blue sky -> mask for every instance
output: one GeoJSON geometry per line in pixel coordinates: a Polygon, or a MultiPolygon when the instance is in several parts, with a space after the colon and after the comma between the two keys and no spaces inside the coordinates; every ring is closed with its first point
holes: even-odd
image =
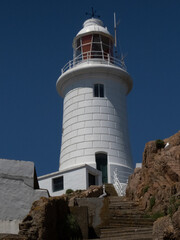
{"type": "Polygon", "coordinates": [[[72,58],[72,41],[86,19],[85,12],[90,11],[93,6],[109,30],[113,35],[113,16],[114,10],[120,23],[118,30],[119,45],[123,53],[128,55],[125,59],[128,71],[132,77],[134,82],[133,91],[127,96],[128,107],[129,129],[134,163],[142,161],[142,155],[146,141],[161,139],[171,136],[179,130],[180,116],[179,104],[180,98],[180,0],[129,0],[93,1],[69,0],[65,1],[55,0],[0,0],[0,7],[0,137],[0,158],[30,161],[34,161],[38,176],[58,170],[61,138],[62,101],[56,90],[56,81],[61,72],[61,68],[72,58]]]}

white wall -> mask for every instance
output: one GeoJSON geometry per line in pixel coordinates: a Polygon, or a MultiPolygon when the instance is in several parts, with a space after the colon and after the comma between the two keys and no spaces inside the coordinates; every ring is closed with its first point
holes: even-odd
{"type": "Polygon", "coordinates": [[[48,194],[46,190],[34,189],[34,180],[38,181],[34,178],[34,163],[30,162],[1,159],[0,160],[0,233],[17,233],[19,226],[19,221],[23,220],[23,219],[29,212],[33,202],[37,200],[42,196],[48,197],[48,194]]]}
{"type": "MultiPolygon", "coordinates": [[[[81,164],[88,164],[95,168],[96,168],[95,155],[96,152],[107,152],[108,156],[108,164],[115,164],[125,166],[132,169],[133,168],[129,141],[126,105],[126,99],[127,87],[119,77],[105,73],[98,74],[88,73],[89,74],[84,74],[80,77],[73,77],[64,87],[64,104],[63,127],[62,142],[60,160],[60,170],[64,170],[70,167],[77,166],[81,164]],[[98,83],[104,84],[105,90],[105,97],[101,98],[93,97],[93,84],[98,83]]],[[[111,182],[110,169],[109,170],[108,182],[111,182]]]]}
{"type": "Polygon", "coordinates": [[[84,190],[88,188],[88,173],[90,173],[96,176],[97,184],[98,185],[102,185],[102,177],[101,172],[89,166],[85,165],[83,165],[83,166],[65,171],[56,172],[54,173],[39,177],[38,179],[39,181],[40,188],[48,190],[50,195],[53,196],[57,196],[61,195],[65,193],[67,189],[78,190],[84,190]],[[64,182],[64,189],[60,191],[57,191],[53,192],[53,179],[56,178],[60,177],[63,176],[64,182]]]}
{"type": "Polygon", "coordinates": [[[14,234],[18,234],[19,230],[19,224],[23,221],[21,220],[0,220],[0,233],[5,233],[14,234]]]}

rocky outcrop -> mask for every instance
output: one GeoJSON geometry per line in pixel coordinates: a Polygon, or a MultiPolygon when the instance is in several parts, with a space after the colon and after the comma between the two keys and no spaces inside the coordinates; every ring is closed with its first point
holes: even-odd
{"type": "Polygon", "coordinates": [[[153,227],[153,239],[156,240],[171,240],[180,239],[180,208],[178,208],[180,205],[180,131],[169,138],[163,140],[166,146],[159,149],[157,146],[156,141],[152,141],[147,143],[144,150],[142,168],[135,169],[134,173],[130,176],[128,185],[127,190],[127,198],[128,198],[134,201],[138,201],[140,206],[143,211],[144,209],[149,216],[150,214],[152,218],[158,218],[153,227]]]}
{"type": "Polygon", "coordinates": [[[27,240],[60,240],[77,239],[81,239],[84,237],[88,238],[88,222],[87,209],[81,206],[77,208],[77,198],[88,198],[99,197],[103,192],[102,186],[92,186],[87,190],[83,191],[79,190],[59,197],[53,197],[47,198],[43,197],[39,200],[34,202],[29,213],[20,225],[19,236],[23,237],[27,240]]]}
{"type": "Polygon", "coordinates": [[[77,203],[76,199],[79,198],[96,198],[103,194],[103,187],[101,186],[97,186],[93,185],[91,186],[86,190],[80,190],[74,191],[71,193],[63,196],[66,196],[68,198],[69,206],[73,206],[77,205],[77,203]]]}
{"type": "Polygon", "coordinates": [[[167,215],[171,199],[173,196],[176,197],[180,191],[180,133],[180,132],[171,137],[164,140],[165,144],[168,143],[166,148],[157,149],[155,141],[148,142],[145,147],[143,158],[142,168],[135,169],[134,174],[130,177],[127,189],[127,197],[132,200],[139,201],[141,207],[145,210],[151,210],[152,213],[161,212],[167,215]]]}
{"type": "Polygon", "coordinates": [[[20,230],[19,235],[22,236],[26,237],[27,240],[46,240],[53,239],[51,240],[62,239],[68,239],[68,235],[66,223],[67,219],[67,215],[69,214],[67,199],[63,197],[59,197],[47,198],[43,197],[39,200],[34,202],[31,209],[29,213],[20,225],[20,230]]]}
{"type": "Polygon", "coordinates": [[[180,238],[180,207],[173,215],[172,217],[169,215],[162,217],[158,219],[157,220],[154,224],[153,229],[153,239],[156,240],[179,240],[180,238]]]}

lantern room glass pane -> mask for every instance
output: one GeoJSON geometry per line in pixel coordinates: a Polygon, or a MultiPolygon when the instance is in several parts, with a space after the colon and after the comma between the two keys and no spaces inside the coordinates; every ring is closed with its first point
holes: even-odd
{"type": "Polygon", "coordinates": [[[93,37],[93,42],[100,42],[100,35],[98,34],[94,34],[93,37]]]}
{"type": "Polygon", "coordinates": [[[102,58],[102,54],[101,45],[100,43],[94,43],[93,41],[92,48],[92,57],[95,58],[102,58]]]}
{"type": "Polygon", "coordinates": [[[100,51],[101,53],[101,44],[99,43],[93,43],[92,46],[92,51],[100,51]]]}
{"type": "Polygon", "coordinates": [[[83,36],[82,39],[82,48],[83,58],[86,59],[88,58],[88,52],[92,51],[91,50],[92,40],[92,35],[86,35],[88,36],[83,36]]]}
{"type": "Polygon", "coordinates": [[[80,47],[80,39],[77,39],[76,46],[77,48],[80,47]]]}
{"type": "Polygon", "coordinates": [[[81,59],[100,58],[105,59],[109,59],[109,55],[112,56],[113,56],[113,43],[111,39],[107,37],[100,34],[88,34],[90,35],[83,36],[76,41],[76,47],[74,55],[76,57],[81,56],[81,59]]]}
{"type": "Polygon", "coordinates": [[[87,36],[83,36],[82,39],[82,45],[89,43],[93,42],[92,41],[92,35],[85,35],[87,36]]]}
{"type": "Polygon", "coordinates": [[[109,38],[104,36],[101,36],[102,41],[103,45],[105,45],[109,46],[109,38]]]}
{"type": "Polygon", "coordinates": [[[80,47],[76,49],[76,57],[80,55],[81,53],[81,47],[80,47]]]}

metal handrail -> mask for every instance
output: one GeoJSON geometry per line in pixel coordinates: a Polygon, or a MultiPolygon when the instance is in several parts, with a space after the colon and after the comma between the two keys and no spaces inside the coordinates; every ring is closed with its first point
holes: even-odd
{"type": "Polygon", "coordinates": [[[87,51],[89,52],[82,53],[76,57],[72,60],[67,63],[66,64],[61,70],[61,74],[65,73],[68,70],[72,68],[77,66],[78,64],[86,62],[88,63],[91,62],[97,62],[98,60],[98,63],[110,65],[114,65],[119,67],[126,71],[127,70],[125,64],[120,60],[116,58],[109,55],[108,53],[100,51],[87,51]]]}
{"type": "Polygon", "coordinates": [[[125,196],[126,192],[126,190],[127,184],[125,183],[121,183],[118,177],[118,173],[117,168],[116,168],[113,173],[113,182],[114,182],[113,184],[115,188],[118,195],[119,196],[125,196]]]}

